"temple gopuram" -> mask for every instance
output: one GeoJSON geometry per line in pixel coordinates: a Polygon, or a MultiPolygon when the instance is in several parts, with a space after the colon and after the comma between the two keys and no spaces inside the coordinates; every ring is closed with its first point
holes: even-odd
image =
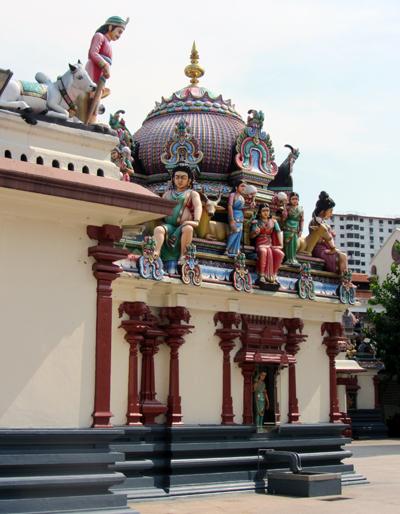
{"type": "Polygon", "coordinates": [[[351,344],[343,330],[342,315],[357,299],[346,257],[336,247],[327,222],[336,203],[320,184],[314,184],[316,204],[311,220],[306,220],[294,183],[296,159],[301,158],[297,147],[276,140],[289,151],[283,163],[275,163],[274,147],[263,112],[251,105],[243,118],[232,102],[200,85],[204,72],[194,43],[185,73],[189,84],[157,102],[137,131],[128,131],[121,110],[111,116],[109,127],[95,120],[107,102],[109,68],[92,53],[93,44],[108,44],[124,32],[128,20],[113,16],[95,34],[88,55],[104,74],[96,75],[78,62],[52,84],[37,73],[37,83],[23,85],[39,98],[42,85],[68,87],[78,75],[87,83],[70,105],[61,91],[60,106],[50,105],[45,113],[21,93],[22,100],[11,97],[12,71],[0,69],[0,185],[2,220],[3,289],[7,292],[2,302],[4,346],[0,419],[0,512],[134,512],[126,502],[178,495],[240,491],[266,491],[269,471],[288,469],[282,452],[296,452],[305,473],[338,473],[342,485],[366,482],[348,461],[351,430],[347,403],[349,387],[364,370],[351,355],[351,344]]]}

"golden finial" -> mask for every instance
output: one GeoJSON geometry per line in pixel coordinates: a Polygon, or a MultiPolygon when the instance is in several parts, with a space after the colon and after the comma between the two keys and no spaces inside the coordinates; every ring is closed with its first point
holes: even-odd
{"type": "Polygon", "coordinates": [[[190,58],[192,63],[185,67],[185,75],[191,79],[190,81],[192,86],[196,86],[199,81],[198,79],[203,76],[205,72],[203,68],[198,64],[199,58],[199,54],[196,47],[195,41],[194,40],[192,47],[190,58]]]}

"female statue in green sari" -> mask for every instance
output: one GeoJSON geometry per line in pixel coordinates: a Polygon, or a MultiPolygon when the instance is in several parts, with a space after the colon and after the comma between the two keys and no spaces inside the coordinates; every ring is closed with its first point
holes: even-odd
{"type": "Polygon", "coordinates": [[[304,220],[304,213],[303,209],[299,204],[299,195],[292,191],[289,196],[289,204],[282,214],[284,239],[284,245],[285,259],[284,264],[294,266],[300,266],[300,263],[297,261],[296,256],[298,244],[298,240],[302,233],[304,220]]]}

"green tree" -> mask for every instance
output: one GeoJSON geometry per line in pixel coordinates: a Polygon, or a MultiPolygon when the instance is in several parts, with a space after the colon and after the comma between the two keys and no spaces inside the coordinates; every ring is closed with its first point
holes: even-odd
{"type": "MultiPolygon", "coordinates": [[[[388,378],[396,378],[400,383],[400,265],[393,263],[391,267],[391,271],[381,283],[377,280],[372,281],[371,288],[373,295],[372,299],[370,299],[369,304],[377,308],[369,307],[367,313],[367,317],[369,324],[366,335],[372,339],[376,344],[377,357],[383,361],[388,378]]],[[[398,251],[400,251],[400,244],[396,242],[398,251]]]]}

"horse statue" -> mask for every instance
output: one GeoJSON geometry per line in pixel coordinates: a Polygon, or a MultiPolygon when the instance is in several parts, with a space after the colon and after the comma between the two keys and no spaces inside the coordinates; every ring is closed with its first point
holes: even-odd
{"type": "MultiPolygon", "coordinates": [[[[71,111],[77,112],[77,107],[75,103],[79,97],[87,93],[96,91],[96,85],[91,79],[80,61],[78,63],[73,65],[69,64],[69,69],[53,83],[43,72],[38,72],[35,76],[36,82],[20,81],[11,79],[0,96],[0,108],[9,109],[15,109],[20,111],[25,120],[31,123],[37,123],[32,114],[44,114],[64,120],[68,120],[71,111]]],[[[74,118],[74,121],[80,121],[74,118]]]]}

